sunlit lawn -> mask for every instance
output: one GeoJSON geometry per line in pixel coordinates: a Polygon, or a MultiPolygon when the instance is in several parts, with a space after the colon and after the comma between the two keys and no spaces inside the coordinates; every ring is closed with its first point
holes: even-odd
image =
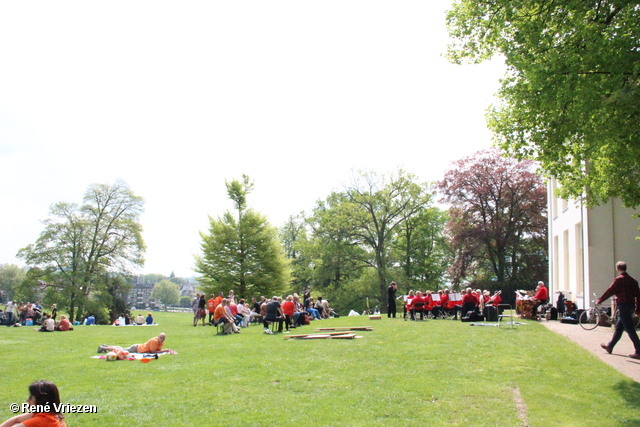
{"type": "Polygon", "coordinates": [[[63,403],[97,405],[98,414],[67,414],[68,426],[134,426],[159,425],[212,426],[224,425],[247,426],[342,426],[409,425],[522,426],[525,415],[529,426],[559,426],[640,425],[640,385],[625,377],[577,345],[533,322],[513,330],[473,326],[448,319],[413,322],[398,319],[371,321],[363,317],[345,317],[315,322],[292,333],[307,333],[319,326],[374,326],[374,331],[360,333],[363,339],[288,341],[285,334],[263,335],[261,326],[253,326],[234,336],[215,335],[215,327],[191,326],[189,313],[155,313],[160,327],[78,327],[70,333],[35,333],[32,328],[0,328],[0,352],[1,358],[0,417],[3,421],[13,415],[8,405],[25,401],[29,382],[46,378],[58,384],[63,403]],[[100,344],[128,345],[145,341],[161,332],[167,332],[166,346],[179,352],[150,362],[129,361],[109,362],[92,358],[100,344]],[[527,410],[517,410],[518,395],[527,410]]]}

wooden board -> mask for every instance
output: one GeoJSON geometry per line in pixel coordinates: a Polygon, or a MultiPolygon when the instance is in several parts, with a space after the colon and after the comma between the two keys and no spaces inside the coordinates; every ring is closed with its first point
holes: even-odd
{"type": "Polygon", "coordinates": [[[374,327],[368,326],[359,326],[357,327],[344,327],[322,328],[315,328],[315,331],[347,331],[351,330],[356,331],[372,331],[374,327]]]}
{"type": "Polygon", "coordinates": [[[302,335],[290,336],[284,338],[286,339],[293,339],[291,340],[300,339],[351,339],[362,338],[362,336],[356,336],[354,332],[351,334],[329,335],[327,334],[314,334],[302,335]]]}
{"type": "Polygon", "coordinates": [[[370,315],[369,318],[369,320],[381,320],[381,315],[370,315]]]}
{"type": "Polygon", "coordinates": [[[331,339],[331,337],[330,335],[320,334],[308,334],[310,335],[299,337],[295,338],[297,339],[331,339]]]}

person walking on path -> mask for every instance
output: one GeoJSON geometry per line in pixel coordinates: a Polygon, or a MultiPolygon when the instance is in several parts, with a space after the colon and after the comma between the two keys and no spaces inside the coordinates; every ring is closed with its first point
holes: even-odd
{"type": "Polygon", "coordinates": [[[640,307],[640,288],[637,281],[626,272],[627,266],[625,262],[621,261],[616,264],[616,268],[619,275],[612,284],[598,300],[596,304],[600,304],[612,296],[616,295],[620,316],[615,327],[615,331],[613,336],[608,344],[601,344],[601,347],[611,354],[616,344],[621,338],[623,331],[626,331],[635,348],[635,353],[628,356],[635,359],[640,359],[640,342],[633,323],[633,317],[634,311],[637,315],[640,307]]]}

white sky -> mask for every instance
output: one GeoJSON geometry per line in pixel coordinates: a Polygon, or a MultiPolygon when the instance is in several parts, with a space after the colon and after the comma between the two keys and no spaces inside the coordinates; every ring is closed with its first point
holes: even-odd
{"type": "Polygon", "coordinates": [[[401,167],[428,182],[441,179],[450,162],[492,145],[483,114],[498,88],[505,66],[498,61],[474,66],[452,66],[442,56],[448,43],[444,13],[453,1],[442,0],[372,1],[196,1],[26,2],[15,0],[0,3],[0,263],[23,263],[15,258],[16,251],[37,239],[52,202],[79,202],[90,183],[112,183],[119,177],[147,201],[142,219],[148,259],[142,272],[192,276],[193,255],[199,253],[199,232],[208,230],[208,215],[216,217],[232,207],[225,192],[225,180],[238,179],[246,172],[256,183],[248,203],[279,227],[292,214],[311,210],[316,202],[348,181],[351,170],[370,169],[385,173],[401,167]]]}

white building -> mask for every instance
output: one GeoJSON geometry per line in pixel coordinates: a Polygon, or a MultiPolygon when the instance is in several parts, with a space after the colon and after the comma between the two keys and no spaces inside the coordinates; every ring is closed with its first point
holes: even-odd
{"type": "Polygon", "coordinates": [[[555,197],[556,179],[551,179],[548,184],[549,228],[549,288],[551,302],[555,303],[557,296],[556,291],[569,291],[567,298],[577,304],[579,308],[587,308],[592,306],[593,292],[602,295],[616,276],[615,265],[617,261],[627,261],[628,271],[631,276],[640,279],[640,240],[635,239],[639,234],[640,220],[632,217],[638,211],[622,207],[621,200],[612,200],[603,205],[587,208],[581,201],[563,200],[555,197]]]}

